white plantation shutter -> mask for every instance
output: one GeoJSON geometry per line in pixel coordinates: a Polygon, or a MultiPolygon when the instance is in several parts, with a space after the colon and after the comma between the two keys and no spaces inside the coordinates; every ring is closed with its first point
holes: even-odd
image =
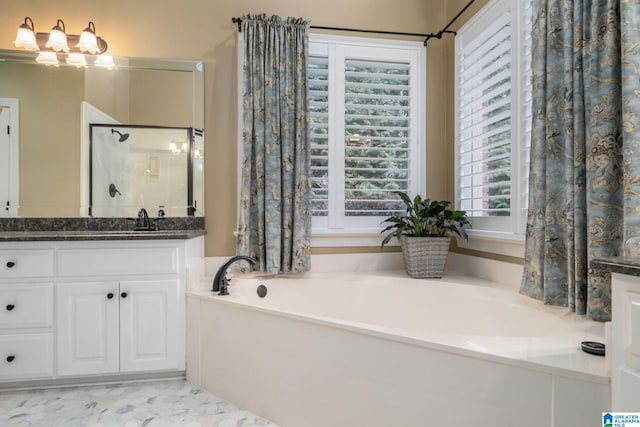
{"type": "Polygon", "coordinates": [[[409,157],[411,132],[410,123],[410,64],[405,62],[381,62],[345,59],[345,110],[344,161],[345,173],[344,184],[345,216],[386,216],[401,213],[401,205],[397,196],[392,191],[409,191],[410,170],[409,157]]]}
{"type": "Polygon", "coordinates": [[[456,39],[456,208],[466,210],[475,229],[516,233],[524,232],[523,218],[526,218],[526,201],[528,166],[528,141],[530,137],[531,103],[530,76],[530,0],[493,0],[460,30],[456,39]],[[519,4],[528,5],[529,17],[519,11],[519,4]]]}
{"type": "Polygon", "coordinates": [[[478,46],[471,44],[463,49],[459,57],[459,114],[458,127],[459,173],[459,206],[471,216],[510,215],[511,177],[511,38],[510,15],[504,14],[479,37],[484,42],[478,46]]]}
{"type": "Polygon", "coordinates": [[[308,61],[308,78],[311,148],[311,175],[312,197],[312,211],[314,216],[328,216],[329,177],[329,159],[328,155],[329,145],[329,93],[328,70],[328,58],[324,56],[309,56],[308,61]]]}
{"type": "Polygon", "coordinates": [[[532,39],[531,35],[532,29],[532,4],[531,0],[527,0],[519,3],[520,31],[519,50],[520,78],[521,96],[519,104],[520,108],[518,113],[521,125],[520,138],[520,160],[519,187],[520,191],[519,216],[519,221],[518,226],[523,234],[526,226],[529,189],[528,183],[530,163],[530,150],[532,126],[532,39]]]}
{"type": "Polygon", "coordinates": [[[392,192],[398,190],[414,194],[421,190],[423,171],[421,144],[424,132],[419,119],[422,115],[424,71],[423,59],[424,47],[417,43],[386,41],[382,44],[349,37],[317,37],[310,38],[309,77],[309,99],[312,154],[313,229],[315,233],[380,232],[382,219],[402,211],[400,199],[392,192]]]}

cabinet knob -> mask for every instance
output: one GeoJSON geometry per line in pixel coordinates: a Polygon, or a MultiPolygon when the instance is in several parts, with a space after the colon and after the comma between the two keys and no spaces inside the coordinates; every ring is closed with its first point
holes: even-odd
{"type": "Polygon", "coordinates": [[[112,293],[108,293],[107,296],[108,299],[112,299],[114,296],[114,294],[112,293]]]}
{"type": "Polygon", "coordinates": [[[122,291],[121,296],[123,299],[127,297],[129,295],[125,292],[123,292],[122,291]]]}
{"type": "Polygon", "coordinates": [[[11,261],[8,261],[6,264],[7,268],[12,268],[16,265],[15,262],[11,261]]]}
{"type": "Polygon", "coordinates": [[[15,360],[15,356],[14,355],[10,355],[6,357],[6,361],[10,363],[14,361],[15,360]]]}
{"type": "Polygon", "coordinates": [[[8,311],[12,311],[15,307],[16,306],[12,304],[8,304],[6,307],[7,312],[8,311]]]}

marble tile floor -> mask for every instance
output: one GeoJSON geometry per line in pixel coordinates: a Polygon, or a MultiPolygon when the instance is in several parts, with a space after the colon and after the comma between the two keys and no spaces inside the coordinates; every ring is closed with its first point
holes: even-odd
{"type": "Polygon", "coordinates": [[[126,384],[18,391],[0,392],[0,426],[9,427],[182,427],[279,427],[274,424],[213,395],[202,389],[189,385],[184,381],[173,380],[126,384]]]}

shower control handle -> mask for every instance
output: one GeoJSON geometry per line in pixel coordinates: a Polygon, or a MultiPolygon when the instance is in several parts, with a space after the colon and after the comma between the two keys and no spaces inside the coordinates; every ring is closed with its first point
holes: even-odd
{"type": "Polygon", "coordinates": [[[15,305],[13,304],[9,304],[6,306],[6,310],[8,311],[12,311],[15,307],[15,305]]]}
{"type": "Polygon", "coordinates": [[[6,264],[6,267],[9,268],[13,268],[16,264],[16,263],[12,261],[8,261],[6,264]]]}
{"type": "Polygon", "coordinates": [[[14,355],[10,355],[6,357],[6,361],[10,363],[14,361],[15,360],[15,356],[14,355]]]}

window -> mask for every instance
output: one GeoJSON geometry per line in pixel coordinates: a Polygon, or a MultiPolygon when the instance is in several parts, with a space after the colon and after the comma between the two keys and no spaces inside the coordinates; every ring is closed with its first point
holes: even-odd
{"type": "Polygon", "coordinates": [[[524,236],[526,221],[528,163],[531,126],[531,0],[494,0],[489,3],[459,31],[456,37],[456,208],[468,211],[474,230],[524,236]]]}
{"type": "MultiPolygon", "coordinates": [[[[338,234],[380,233],[382,219],[402,211],[402,205],[393,191],[400,190],[414,195],[424,189],[424,75],[425,49],[422,43],[384,40],[374,41],[350,37],[336,37],[311,34],[309,46],[310,56],[308,65],[313,205],[313,233],[316,237],[314,245],[318,245],[317,237],[338,234]]],[[[376,234],[374,245],[380,244],[380,235],[376,234]]]]}

